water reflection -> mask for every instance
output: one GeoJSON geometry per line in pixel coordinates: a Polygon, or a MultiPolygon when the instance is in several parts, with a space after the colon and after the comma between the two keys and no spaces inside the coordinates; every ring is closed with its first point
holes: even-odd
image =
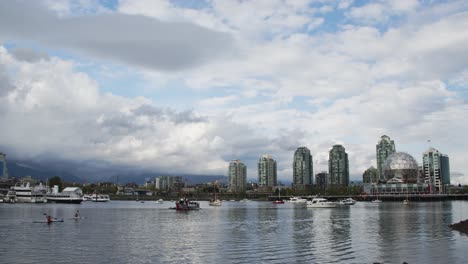
{"type": "Polygon", "coordinates": [[[468,219],[468,204],[462,201],[451,202],[413,203],[408,207],[398,203],[384,203],[380,204],[358,203],[350,207],[336,208],[306,208],[287,204],[279,206],[260,202],[227,202],[221,207],[211,207],[202,202],[202,211],[178,212],[156,205],[114,201],[108,204],[92,203],[72,206],[60,205],[27,205],[23,204],[0,205],[0,241],[8,241],[0,249],[1,261],[7,263],[31,263],[42,262],[65,263],[75,262],[86,263],[107,261],[111,263],[346,263],[403,263],[463,263],[468,242],[465,236],[451,230],[447,226],[453,222],[468,219]],[[32,224],[33,219],[42,219],[44,211],[58,217],[71,217],[78,207],[86,219],[79,221],[66,221],[60,224],[32,224]]]}

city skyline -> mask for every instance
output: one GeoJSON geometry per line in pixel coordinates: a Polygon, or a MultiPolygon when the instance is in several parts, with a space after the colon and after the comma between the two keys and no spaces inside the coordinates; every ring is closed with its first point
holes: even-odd
{"type": "Polygon", "coordinates": [[[468,142],[464,133],[468,128],[468,54],[466,26],[468,22],[468,1],[421,1],[415,0],[369,1],[336,0],[324,1],[182,1],[178,0],[140,1],[0,1],[0,120],[2,127],[0,150],[12,160],[75,162],[84,176],[90,171],[114,167],[147,170],[176,174],[224,175],[231,159],[241,159],[247,167],[250,179],[258,179],[257,166],[259,154],[270,153],[277,162],[277,181],[291,181],[293,153],[297,147],[306,146],[314,156],[314,172],[328,170],[328,153],[333,145],[344,145],[349,157],[350,181],[360,181],[363,172],[371,166],[378,167],[375,153],[376,143],[381,135],[389,135],[397,144],[397,150],[409,153],[421,164],[421,154],[432,145],[450,157],[451,183],[468,184],[468,142]]]}

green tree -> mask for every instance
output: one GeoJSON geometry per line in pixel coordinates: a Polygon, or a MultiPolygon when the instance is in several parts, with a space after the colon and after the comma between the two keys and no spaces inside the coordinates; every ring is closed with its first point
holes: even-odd
{"type": "Polygon", "coordinates": [[[63,183],[62,179],[58,176],[53,176],[55,177],[52,177],[49,181],[48,185],[52,187],[55,185],[57,185],[59,187],[59,191],[61,191],[63,186],[62,187],[63,183]]]}

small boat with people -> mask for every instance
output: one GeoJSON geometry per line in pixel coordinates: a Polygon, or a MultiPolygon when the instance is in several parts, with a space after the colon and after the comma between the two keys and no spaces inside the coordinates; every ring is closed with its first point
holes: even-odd
{"type": "Polygon", "coordinates": [[[327,199],[318,197],[316,195],[311,201],[307,201],[306,205],[308,209],[309,208],[334,208],[338,205],[336,204],[338,203],[329,201],[327,199]]]}
{"type": "Polygon", "coordinates": [[[189,199],[183,198],[176,202],[176,206],[175,209],[179,211],[198,210],[200,209],[200,205],[199,202],[191,201],[189,199]]]}

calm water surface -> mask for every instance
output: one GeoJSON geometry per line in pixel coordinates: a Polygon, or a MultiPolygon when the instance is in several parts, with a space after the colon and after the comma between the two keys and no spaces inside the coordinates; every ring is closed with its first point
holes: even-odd
{"type": "Polygon", "coordinates": [[[201,202],[202,211],[178,212],[168,209],[173,203],[156,204],[156,202],[112,201],[108,203],[86,202],[80,205],[39,204],[0,204],[0,263],[224,263],[403,263],[465,263],[468,253],[468,236],[452,230],[447,225],[468,219],[468,202],[459,201],[411,203],[408,207],[399,202],[377,204],[361,202],[349,207],[331,209],[325,208],[308,208],[291,204],[277,205],[267,202],[224,202],[222,207],[209,207],[207,202],[201,202]],[[49,224],[32,222],[36,220],[44,220],[43,213],[48,213],[58,218],[65,218],[65,222],[49,224]],[[86,218],[78,221],[70,219],[78,208],[86,218]]]}

